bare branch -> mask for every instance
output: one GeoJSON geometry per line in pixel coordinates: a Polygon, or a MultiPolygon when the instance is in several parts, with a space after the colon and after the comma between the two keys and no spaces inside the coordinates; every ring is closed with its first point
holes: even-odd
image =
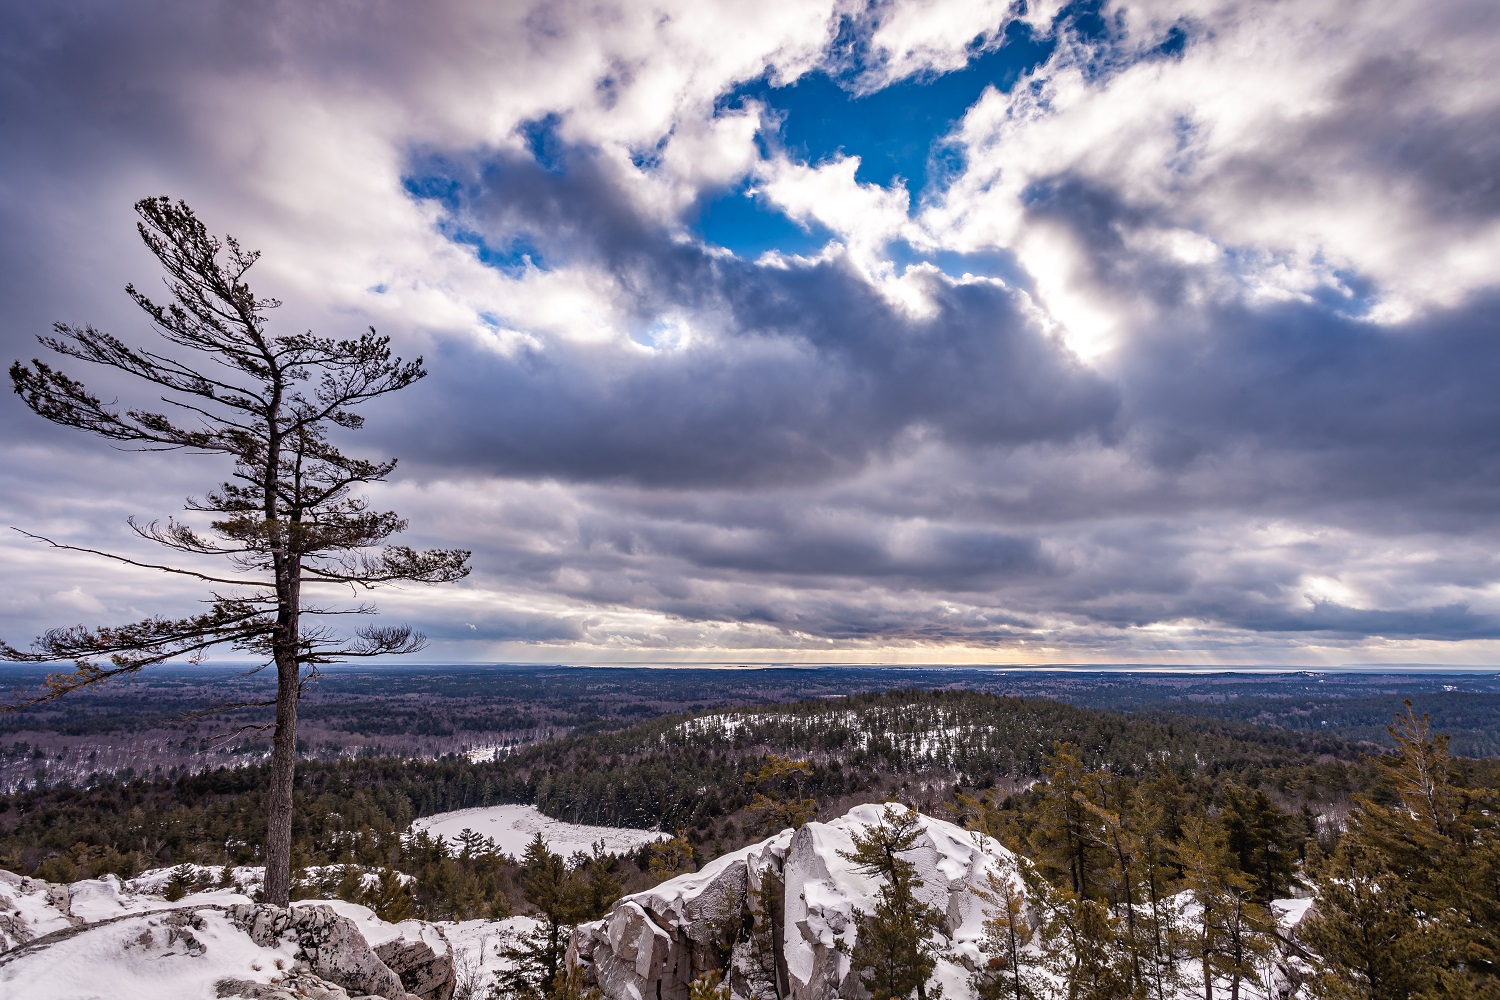
{"type": "Polygon", "coordinates": [[[13,530],[35,540],[41,541],[54,548],[91,554],[142,568],[148,568],[164,572],[192,577],[207,582],[221,583],[239,586],[264,587],[266,583],[262,581],[250,581],[221,578],[175,567],[144,563],[115,554],[89,548],[63,544],[42,536],[33,534],[22,529],[12,527],[13,530]]]}

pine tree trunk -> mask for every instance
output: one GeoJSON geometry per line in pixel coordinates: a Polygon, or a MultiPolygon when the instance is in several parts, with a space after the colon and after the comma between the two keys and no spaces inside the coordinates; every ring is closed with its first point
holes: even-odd
{"type": "MultiPolygon", "coordinates": [[[[290,901],[293,792],[297,751],[297,714],[301,680],[300,645],[300,557],[295,549],[274,552],[278,612],[272,647],[278,677],[276,726],[274,738],[268,802],[264,901],[285,908],[290,901]]],[[[274,504],[268,504],[268,513],[275,514],[274,504]]]]}
{"type": "Polygon", "coordinates": [[[297,751],[296,742],[299,670],[294,653],[285,664],[278,655],[278,689],[268,801],[264,889],[264,901],[272,905],[284,907],[289,905],[294,771],[297,751]]]}

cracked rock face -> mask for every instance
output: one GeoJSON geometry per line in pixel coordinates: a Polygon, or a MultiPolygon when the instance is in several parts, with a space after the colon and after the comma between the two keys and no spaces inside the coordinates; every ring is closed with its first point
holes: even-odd
{"type": "Polygon", "coordinates": [[[227,908],[226,913],[230,920],[245,931],[255,944],[268,948],[284,937],[296,941],[298,961],[305,963],[312,973],[360,996],[372,995],[394,1000],[418,1000],[408,992],[397,973],[387,966],[370,946],[354,923],[325,905],[301,906],[285,909],[263,904],[240,904],[227,908]]]}
{"type": "Polygon", "coordinates": [[[51,883],[0,870],[0,954],[25,943],[43,934],[69,927],[81,926],[85,922],[73,913],[70,886],[51,883]]]}
{"type": "Polygon", "coordinates": [[[425,941],[407,941],[403,937],[375,946],[374,952],[399,978],[408,992],[424,1000],[451,1000],[455,989],[455,970],[451,948],[440,953],[425,941]]]}
{"type": "MultiPolygon", "coordinates": [[[[678,877],[654,889],[622,898],[604,918],[576,929],[568,958],[612,1000],[686,1000],[692,980],[705,970],[725,968],[735,997],[780,996],[795,1000],[823,1000],[864,995],[851,973],[847,953],[854,943],[857,913],[873,910],[879,882],[852,869],[843,854],[854,849],[852,834],[880,821],[880,806],[860,806],[833,822],[809,824],[712,861],[699,872],[678,877]]],[[[983,887],[985,875],[1010,857],[1002,846],[943,821],[921,816],[922,835],[905,858],[914,864],[924,884],[917,895],[945,916],[946,947],[959,959],[940,963],[939,980],[957,985],[967,979],[967,963],[977,959],[984,912],[974,890],[983,887]]]]}

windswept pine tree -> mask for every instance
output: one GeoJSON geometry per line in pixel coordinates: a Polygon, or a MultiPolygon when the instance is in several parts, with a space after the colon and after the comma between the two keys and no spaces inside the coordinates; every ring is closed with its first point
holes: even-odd
{"type": "Polygon", "coordinates": [[[217,456],[233,464],[229,478],[185,506],[209,521],[206,530],[175,519],[129,522],[137,535],[180,556],[220,559],[227,570],[155,563],[44,539],[47,544],[199,581],[210,586],[209,610],[183,618],[157,616],[124,626],[62,627],[45,632],[28,651],[0,643],[0,657],[14,661],[73,663],[72,671],[51,675],[44,691],[25,704],[48,700],[176,658],[198,657],[223,646],[261,657],[276,670],[275,724],[265,823],[265,899],[280,906],[289,903],[298,700],[319,667],[342,659],[414,652],[425,644],[421,634],[406,626],[367,626],[346,637],[322,622],[330,616],[374,613],[371,605],[334,606],[305,594],[306,587],[368,588],[400,581],[442,584],[466,576],[468,552],[383,544],[407,525],[396,513],[372,510],[358,488],[388,478],[397,463],[348,457],[329,438],[334,428],[352,432],[364,425],[360,405],[408,387],[425,375],[420,358],[404,362],[373,329],[354,339],[337,340],[306,333],[271,335],[267,316],[280,302],[255,295],[245,278],[260,256],[231,238],[216,239],[185,203],[151,197],[136,204],[139,235],[165,271],[171,301],[161,305],[131,285],[125,289],[167,344],[155,349],[136,348],[95,327],[60,324],[40,342],[64,357],[132,376],[161,397],[167,411],[120,407],[92,393],[83,383],[39,360],[11,365],[13,388],[31,409],[52,422],[81,429],[144,451],[180,451],[217,456]]]}

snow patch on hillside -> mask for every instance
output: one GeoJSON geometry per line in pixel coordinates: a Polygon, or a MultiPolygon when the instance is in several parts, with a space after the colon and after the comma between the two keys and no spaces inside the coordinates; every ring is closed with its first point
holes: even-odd
{"type": "Polygon", "coordinates": [[[544,815],[535,806],[512,804],[454,811],[417,819],[411,828],[456,843],[458,837],[466,828],[494,841],[501,851],[512,856],[520,856],[539,832],[552,852],[567,857],[577,851],[589,852],[596,842],[603,842],[605,851],[618,854],[633,851],[646,844],[671,838],[669,834],[658,831],[593,826],[563,822],[544,815]]]}
{"type": "Polygon", "coordinates": [[[967,751],[988,748],[1000,735],[994,726],[958,721],[951,712],[934,711],[912,714],[882,708],[864,711],[846,710],[809,715],[780,712],[725,712],[688,719],[674,727],[676,733],[693,738],[735,742],[740,740],[776,742],[775,734],[790,735],[789,744],[800,747],[819,742],[837,742],[840,757],[856,751],[890,750],[912,761],[955,762],[967,751]]]}

